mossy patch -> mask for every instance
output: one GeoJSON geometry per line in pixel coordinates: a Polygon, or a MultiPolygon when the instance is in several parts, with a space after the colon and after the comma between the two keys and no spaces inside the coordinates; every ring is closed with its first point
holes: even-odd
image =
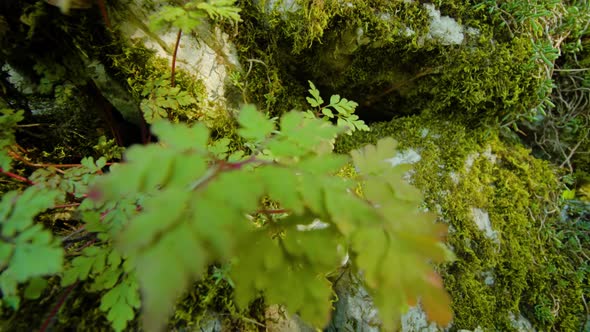
{"type": "Polygon", "coordinates": [[[246,78],[252,101],[260,105],[267,105],[276,114],[306,105],[301,97],[309,79],[321,90],[329,94],[340,94],[359,103],[358,113],[366,120],[381,121],[404,115],[426,113],[444,116],[456,122],[476,126],[526,114],[539,103],[538,91],[543,80],[535,75],[539,68],[532,59],[534,54],[530,36],[523,32],[510,39],[505,38],[507,31],[498,24],[497,14],[490,15],[481,8],[458,2],[445,3],[440,9],[443,16],[450,15],[461,25],[464,36],[460,44],[449,44],[431,37],[432,12],[419,1],[357,1],[346,3],[335,1],[299,1],[296,10],[264,9],[264,5],[258,5],[247,2],[241,5],[243,22],[241,33],[234,39],[242,62],[257,60],[265,65],[255,64],[246,78]]]}
{"type": "Polygon", "coordinates": [[[451,230],[447,242],[458,258],[455,262],[439,267],[444,279],[445,287],[451,294],[455,315],[453,329],[474,329],[478,326],[487,330],[516,331],[512,317],[522,314],[539,330],[577,331],[581,329],[586,319],[584,297],[588,297],[588,269],[579,263],[584,257],[576,248],[583,247],[587,252],[590,242],[582,237],[582,243],[565,245],[559,233],[572,228],[560,218],[559,196],[562,190],[556,170],[546,162],[532,157],[529,150],[522,147],[503,143],[497,138],[497,134],[466,130],[460,125],[435,120],[423,116],[406,118],[388,123],[375,124],[371,133],[356,133],[339,141],[337,147],[341,152],[374,141],[379,137],[392,136],[400,141],[400,150],[411,148],[419,152],[422,159],[415,164],[412,182],[424,192],[428,209],[438,212],[441,221],[449,224],[451,230]],[[485,211],[497,237],[489,237],[475,224],[473,208],[485,211]]]}

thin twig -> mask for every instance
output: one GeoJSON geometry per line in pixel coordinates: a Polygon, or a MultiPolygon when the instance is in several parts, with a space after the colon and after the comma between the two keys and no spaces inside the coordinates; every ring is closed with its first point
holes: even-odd
{"type": "MultiPolygon", "coordinates": [[[[84,166],[81,164],[55,164],[35,163],[31,162],[16,152],[12,150],[9,150],[8,153],[13,158],[22,162],[28,166],[39,168],[47,168],[51,167],[58,168],[72,168],[84,166]]],[[[105,166],[109,166],[115,164],[114,162],[109,162],[105,164],[105,166]]],[[[62,172],[63,174],[63,171],[59,171],[62,172]]]]}
{"type": "Polygon", "coordinates": [[[281,214],[288,213],[291,211],[287,209],[278,209],[272,210],[272,209],[270,210],[261,210],[257,211],[257,213],[272,214],[281,214]]]}
{"type": "Polygon", "coordinates": [[[175,87],[175,70],[177,55],[178,50],[181,37],[182,33],[182,29],[181,28],[178,32],[175,45],[172,59],[171,74],[171,87],[175,87]]]}
{"type": "Polygon", "coordinates": [[[78,285],[79,281],[76,281],[76,282],[67,288],[62,296],[56,304],[52,309],[49,315],[43,323],[39,331],[41,332],[45,332],[50,326],[57,314],[59,310],[63,305],[65,301],[74,288],[78,285]]]}
{"type": "Polygon", "coordinates": [[[106,7],[104,0],[97,0],[98,4],[106,27],[111,30],[111,26],[110,19],[109,19],[106,7]]]}
{"type": "Polygon", "coordinates": [[[557,69],[557,68],[553,70],[557,72],[579,72],[586,71],[590,70],[590,68],[586,68],[568,69],[557,69]]]}
{"type": "Polygon", "coordinates": [[[78,234],[84,231],[85,229],[85,225],[82,225],[72,232],[66,236],[63,237],[62,240],[63,243],[68,242],[73,236],[78,234]]]}
{"type": "Polygon", "coordinates": [[[24,177],[14,173],[8,171],[4,171],[1,167],[0,169],[0,173],[1,173],[9,177],[19,181],[22,182],[26,183],[30,185],[34,185],[35,183],[32,181],[24,177]]]}
{"type": "Polygon", "coordinates": [[[573,168],[572,168],[570,160],[579,146],[581,145],[581,143],[585,141],[590,131],[587,131],[583,138],[579,140],[577,144],[571,149],[569,155],[567,155],[565,160],[564,161],[560,166],[561,167],[565,167],[563,166],[567,163],[569,166],[571,172],[573,172],[573,168]]]}
{"type": "Polygon", "coordinates": [[[79,206],[82,203],[71,203],[67,204],[63,204],[54,206],[53,209],[59,209],[73,207],[79,206]]]}

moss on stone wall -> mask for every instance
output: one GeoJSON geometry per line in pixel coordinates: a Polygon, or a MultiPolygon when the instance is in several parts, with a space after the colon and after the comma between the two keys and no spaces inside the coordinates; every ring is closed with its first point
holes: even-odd
{"type": "Polygon", "coordinates": [[[515,331],[515,317],[524,316],[539,330],[576,331],[581,329],[586,318],[583,298],[590,295],[586,286],[590,274],[581,262],[585,258],[557,234],[570,227],[560,217],[559,197],[561,189],[555,169],[546,162],[532,157],[529,151],[520,146],[508,145],[500,141],[495,134],[466,130],[460,125],[424,117],[411,117],[387,123],[375,124],[371,133],[356,133],[351,137],[343,137],[336,146],[341,151],[346,151],[385,136],[393,136],[401,142],[400,151],[406,148],[417,150],[422,159],[415,164],[412,180],[425,194],[428,208],[439,213],[440,221],[450,224],[448,243],[458,258],[456,262],[440,267],[446,288],[451,294],[455,315],[453,329],[474,329],[478,326],[487,330],[515,331]],[[483,231],[475,222],[477,211],[488,217],[493,230],[483,231]]]}
{"type": "Polygon", "coordinates": [[[453,15],[442,23],[462,32],[454,32],[454,40],[439,40],[431,26],[438,7],[428,7],[417,1],[357,1],[346,3],[335,1],[299,1],[290,7],[280,3],[271,8],[263,1],[257,5],[251,2],[242,3],[244,24],[235,40],[243,64],[254,59],[262,62],[266,65],[254,65],[247,78],[253,102],[269,105],[277,114],[295,107],[306,107],[301,97],[309,79],[315,82],[320,90],[328,94],[340,94],[359,103],[358,113],[366,120],[387,120],[404,115],[426,112],[443,116],[454,121],[477,126],[526,113],[539,103],[537,92],[542,81],[536,74],[539,67],[532,61],[533,53],[530,35],[523,33],[512,38],[506,38],[506,27],[496,26],[498,17],[463,2],[454,1],[443,5],[439,16],[453,15]]]}

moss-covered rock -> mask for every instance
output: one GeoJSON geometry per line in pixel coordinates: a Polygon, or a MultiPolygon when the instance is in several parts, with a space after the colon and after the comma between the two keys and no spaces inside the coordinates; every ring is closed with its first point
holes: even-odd
{"type": "Polygon", "coordinates": [[[440,222],[448,223],[450,230],[447,242],[458,259],[454,262],[440,267],[446,289],[450,292],[453,302],[454,317],[452,329],[517,330],[519,314],[525,317],[538,330],[579,331],[586,318],[584,297],[588,297],[588,270],[582,262],[584,258],[578,246],[588,249],[590,242],[583,236],[583,231],[578,230],[582,244],[565,243],[560,232],[569,232],[573,229],[560,215],[559,197],[562,190],[556,169],[549,164],[530,155],[530,151],[520,146],[502,143],[495,133],[471,131],[457,124],[437,121],[424,116],[407,118],[387,123],[375,124],[371,133],[360,132],[338,141],[337,148],[344,151],[375,141],[378,137],[393,136],[400,142],[400,152],[410,148],[420,156],[412,161],[415,167],[410,180],[425,193],[427,208],[438,213],[440,222]]]}
{"type": "Polygon", "coordinates": [[[460,2],[450,2],[443,5],[409,1],[300,1],[294,2],[257,1],[243,3],[243,21],[242,32],[235,39],[242,62],[253,58],[265,65],[255,65],[247,78],[250,93],[256,103],[279,107],[274,112],[286,111],[290,107],[305,106],[304,101],[293,96],[301,96],[308,79],[329,94],[337,93],[359,102],[358,111],[365,120],[386,120],[403,115],[425,113],[440,115],[455,122],[473,125],[492,123],[501,119],[524,114],[539,103],[537,93],[543,80],[536,75],[539,68],[532,59],[534,54],[530,35],[522,33],[506,39],[507,30],[495,22],[500,20],[497,14],[490,15],[481,8],[460,2]]]}

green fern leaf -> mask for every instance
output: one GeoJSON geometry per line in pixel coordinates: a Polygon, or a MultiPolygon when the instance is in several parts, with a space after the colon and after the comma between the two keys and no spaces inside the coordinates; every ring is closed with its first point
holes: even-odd
{"type": "Polygon", "coordinates": [[[269,303],[284,304],[290,312],[299,313],[304,320],[316,326],[323,326],[330,317],[332,293],[331,285],[325,278],[326,274],[338,266],[342,258],[338,253],[336,249],[339,243],[334,236],[326,236],[325,232],[331,232],[331,230],[324,230],[300,232],[292,227],[284,240],[272,241],[265,232],[257,232],[246,238],[244,243],[238,247],[243,248],[238,254],[237,261],[230,272],[236,286],[235,291],[236,302],[239,306],[245,307],[262,292],[269,303]]]}
{"type": "MultiPolygon", "coordinates": [[[[82,275],[93,274],[94,266],[102,266],[105,276],[95,277],[95,289],[112,287],[113,281],[123,275],[119,268],[123,256],[122,271],[135,274],[142,293],[143,325],[153,331],[163,327],[179,296],[206,271],[208,264],[236,259],[236,263],[230,274],[236,288],[236,301],[243,306],[263,292],[268,302],[283,304],[313,324],[321,327],[330,316],[332,292],[325,275],[340,265],[346,245],[352,244],[352,263],[368,273],[367,284],[384,316],[397,315],[405,303],[423,294],[423,289],[432,290],[432,298],[425,298],[426,309],[437,318],[445,318],[444,306],[432,305],[435,299],[444,300],[444,291],[430,283],[432,270],[427,262],[444,260],[444,252],[439,245],[440,229],[434,227],[432,217],[418,212],[421,194],[403,181],[404,168],[394,168],[386,161],[395,151],[395,141],[386,139],[353,153],[352,158],[360,174],[367,197],[359,197],[352,191],[358,183],[333,176],[351,158],[331,154],[330,142],[343,130],[321,119],[311,119],[299,112],[286,113],[280,120],[280,132],[275,130],[275,123],[251,106],[243,108],[238,119],[240,135],[257,144],[248,143],[255,155],[234,154],[226,161],[215,159],[225,155],[227,143],[208,147],[209,132],[202,124],[191,127],[161,122],[153,124],[160,143],[129,148],[125,156],[126,162],[112,167],[110,173],[98,181],[91,196],[96,205],[115,210],[107,214],[102,222],[111,227],[118,226],[113,243],[122,256],[107,256],[99,263],[85,264],[82,275]],[[256,227],[247,219],[261,210],[261,197],[268,197],[290,212],[256,227]],[[309,230],[309,223],[322,219],[325,229],[309,230]],[[408,264],[416,259],[419,263],[401,270],[383,265],[408,264]],[[139,204],[142,210],[131,212],[135,204],[139,204]],[[371,236],[378,242],[367,246],[371,236]]],[[[123,312],[120,319],[112,316],[113,322],[130,318],[128,306],[115,310],[123,312]]],[[[385,318],[387,328],[395,323],[385,318]]],[[[88,214],[96,222],[97,214],[88,214]]],[[[89,226],[100,231],[100,226],[89,226]]]]}
{"type": "Polygon", "coordinates": [[[172,125],[170,122],[164,121],[153,124],[152,132],[157,135],[160,141],[164,144],[180,151],[194,149],[197,151],[203,152],[207,149],[207,145],[209,137],[209,131],[205,125],[201,123],[196,124],[191,127],[184,124],[178,124],[172,125]]]}
{"type": "Polygon", "coordinates": [[[364,148],[350,152],[354,163],[359,173],[366,176],[380,174],[389,169],[391,169],[391,165],[386,160],[394,155],[397,147],[397,142],[392,138],[386,138],[378,141],[376,146],[372,145],[365,146],[364,148]]]}
{"type": "Polygon", "coordinates": [[[313,98],[308,97],[306,98],[309,104],[313,107],[317,107],[321,106],[324,102],[320,95],[319,91],[311,81],[308,81],[308,82],[310,86],[309,92],[312,96],[313,98]]]}
{"type": "MultiPolygon", "coordinates": [[[[301,156],[308,153],[315,153],[319,152],[325,143],[333,140],[342,130],[327,122],[317,119],[307,119],[303,113],[299,112],[289,112],[282,116],[280,121],[281,127],[281,134],[283,141],[287,141],[294,146],[292,149],[284,151],[283,153],[290,153],[295,156],[301,156]]],[[[269,149],[275,154],[276,146],[269,145],[269,149]]]]}
{"type": "Polygon", "coordinates": [[[216,158],[221,160],[226,159],[229,149],[230,139],[226,138],[222,138],[222,139],[217,140],[211,144],[208,148],[209,152],[216,158]]]}
{"type": "Polygon", "coordinates": [[[204,10],[210,17],[212,19],[217,20],[215,19],[225,18],[229,19],[235,22],[240,22],[241,20],[239,13],[241,9],[235,5],[235,0],[210,0],[207,2],[203,2],[196,4],[197,8],[204,10]]]}
{"type": "Polygon", "coordinates": [[[115,265],[110,265],[107,269],[103,270],[100,274],[96,275],[89,289],[90,291],[94,292],[113,288],[119,280],[123,272],[122,269],[115,265]]]}
{"type": "Polygon", "coordinates": [[[81,255],[73,259],[69,268],[64,273],[61,282],[62,286],[68,286],[79,280],[87,280],[92,273],[102,273],[109,250],[105,248],[96,246],[92,246],[84,249],[81,255]]]}
{"type": "MultiPolygon", "coordinates": [[[[376,146],[370,145],[352,152],[353,160],[363,179],[363,194],[375,209],[367,212],[367,219],[373,219],[370,213],[378,213],[376,219],[382,222],[373,225],[368,224],[352,234],[352,247],[356,255],[355,262],[364,273],[366,283],[382,316],[394,319],[382,319],[385,330],[394,330],[399,322],[400,310],[409,303],[415,303],[420,298],[429,318],[443,325],[447,325],[451,318],[449,297],[442,287],[442,283],[433,282],[437,277],[428,261],[441,262],[446,259],[445,252],[441,249],[440,241],[446,230],[444,226],[435,223],[433,214],[420,212],[418,208],[422,200],[421,192],[408,184],[403,177],[407,167],[393,167],[386,161],[395,151],[396,143],[393,139],[387,138],[378,141],[376,146]]],[[[339,210],[333,209],[332,214],[340,213],[342,218],[346,218],[346,214],[339,210]]],[[[349,206],[353,203],[347,203],[342,206],[349,206]]]]}
{"type": "Polygon", "coordinates": [[[340,99],[340,95],[333,95],[330,100],[330,105],[329,103],[328,107],[332,107],[342,116],[348,117],[352,115],[358,105],[356,102],[348,100],[345,98],[340,99]]]}
{"type": "Polygon", "coordinates": [[[36,187],[29,187],[22,193],[12,191],[5,194],[0,202],[0,221],[2,236],[0,243],[0,266],[2,270],[0,274],[0,289],[3,294],[3,301],[16,309],[21,301],[17,291],[18,284],[30,281],[29,295],[39,292],[38,281],[40,277],[52,275],[60,272],[63,266],[64,254],[59,242],[55,240],[50,232],[44,229],[41,224],[34,224],[34,217],[41,212],[52,206],[58,196],[57,192],[36,187]]]}
{"type": "Polygon", "coordinates": [[[41,277],[33,277],[29,282],[23,294],[26,299],[38,299],[46,288],[48,284],[47,280],[41,277]]]}
{"type": "Polygon", "coordinates": [[[186,222],[177,227],[169,230],[161,236],[158,242],[141,252],[137,252],[134,263],[135,269],[142,292],[143,324],[147,331],[158,331],[162,329],[171,313],[178,298],[184,290],[204,272],[207,262],[206,252],[201,248],[198,236],[186,222]]]}
{"type": "Polygon", "coordinates": [[[288,188],[297,188],[299,184],[296,174],[296,170],[279,167],[261,167],[256,170],[260,180],[264,183],[265,189],[269,196],[278,201],[283,208],[291,210],[294,214],[303,214],[305,207],[297,190],[285,190],[288,188]]]}
{"type": "Polygon", "coordinates": [[[256,142],[264,140],[268,136],[275,130],[275,124],[261,113],[257,111],[253,105],[245,105],[239,113],[238,121],[241,127],[237,132],[243,137],[256,142]]]}
{"type": "Polygon", "coordinates": [[[127,277],[120,283],[111,289],[102,296],[100,307],[101,311],[107,311],[107,318],[112,324],[113,329],[116,331],[124,331],[128,322],[134,319],[135,315],[134,309],[138,309],[141,303],[137,283],[131,278],[127,277]]]}
{"type": "Polygon", "coordinates": [[[25,243],[19,242],[26,239],[19,238],[7,271],[19,282],[23,282],[33,277],[51,275],[61,271],[63,264],[63,251],[59,246],[52,238],[50,233],[42,231],[40,224],[39,227],[33,227],[28,230],[30,236],[26,236],[24,232],[22,236],[27,238],[25,243]]]}
{"type": "Polygon", "coordinates": [[[7,154],[6,148],[13,144],[15,140],[14,134],[17,123],[24,119],[24,111],[19,111],[15,112],[11,109],[0,109],[1,116],[0,117],[0,169],[5,171],[9,171],[11,166],[12,158],[7,154]]]}
{"type": "Polygon", "coordinates": [[[53,206],[58,195],[55,191],[40,189],[36,187],[30,187],[22,193],[15,191],[9,192],[5,194],[0,202],[0,222],[2,225],[2,235],[6,237],[12,237],[17,233],[23,231],[31,226],[34,222],[33,218],[41,212],[53,206]]]}

